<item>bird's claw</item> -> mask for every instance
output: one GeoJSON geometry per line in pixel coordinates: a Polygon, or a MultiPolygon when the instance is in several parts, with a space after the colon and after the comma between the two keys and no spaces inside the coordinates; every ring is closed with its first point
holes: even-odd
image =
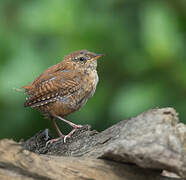
{"type": "MultiPolygon", "coordinates": [[[[66,139],[71,137],[72,134],[76,131],[77,127],[76,128],[72,130],[69,134],[64,136],[64,143],[66,143],[66,139]]],[[[82,127],[81,125],[80,125],[76,125],[79,126],[80,129],[82,127]],[[80,127],[80,126],[81,126],[81,127],[80,127]]]]}
{"type": "Polygon", "coordinates": [[[65,135],[63,141],[64,139],[64,143],[66,143],[66,139],[71,137],[69,136],[71,135],[65,135]]]}
{"type": "Polygon", "coordinates": [[[60,136],[60,137],[53,139],[50,140],[46,142],[46,146],[48,146],[48,145],[58,141],[63,138],[64,138],[64,136],[60,136]]]}
{"type": "Polygon", "coordinates": [[[64,136],[64,135],[61,136],[55,139],[50,139],[52,140],[47,141],[46,146],[53,143],[58,141],[63,138],[63,142],[66,143],[66,140],[71,137],[71,135],[77,130],[75,129],[79,129],[83,127],[82,125],[75,125],[74,129],[68,134],[64,136]]]}

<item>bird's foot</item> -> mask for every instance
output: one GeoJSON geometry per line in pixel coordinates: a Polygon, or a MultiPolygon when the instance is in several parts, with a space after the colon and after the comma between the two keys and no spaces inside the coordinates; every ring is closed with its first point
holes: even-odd
{"type": "Polygon", "coordinates": [[[84,126],[80,125],[74,125],[73,127],[74,129],[68,134],[64,136],[64,143],[66,143],[66,139],[71,137],[72,134],[78,129],[82,128],[84,126]]]}
{"type": "Polygon", "coordinates": [[[66,139],[71,137],[71,135],[75,132],[77,128],[76,128],[72,130],[69,134],[65,135],[64,139],[64,143],[66,143],[66,139]]]}
{"type": "Polygon", "coordinates": [[[82,125],[78,125],[74,124],[73,126],[73,130],[68,134],[67,135],[63,135],[63,134],[58,137],[59,138],[52,139],[48,141],[47,140],[46,146],[48,146],[48,145],[58,141],[62,139],[63,137],[64,139],[63,138],[64,143],[66,143],[66,139],[70,138],[73,133],[78,129],[82,128],[83,126],[82,125]]]}
{"type": "Polygon", "coordinates": [[[63,138],[65,138],[65,136],[63,135],[57,138],[52,139],[48,141],[47,140],[46,146],[48,146],[48,145],[58,141],[62,139],[63,138]]]}
{"type": "Polygon", "coordinates": [[[84,126],[80,125],[73,124],[73,126],[72,126],[74,129],[72,131],[75,129],[79,129],[83,127],[84,126]]]}

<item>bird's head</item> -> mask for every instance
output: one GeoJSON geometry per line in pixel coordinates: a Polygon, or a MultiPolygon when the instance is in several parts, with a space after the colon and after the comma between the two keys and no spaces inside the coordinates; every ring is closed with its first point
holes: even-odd
{"type": "Polygon", "coordinates": [[[68,62],[67,63],[72,65],[72,67],[82,69],[82,68],[87,69],[93,70],[96,69],[97,65],[97,59],[103,56],[103,54],[98,54],[85,50],[79,50],[81,51],[76,51],[72,53],[67,55],[66,57],[65,55],[64,62],[68,62]]]}

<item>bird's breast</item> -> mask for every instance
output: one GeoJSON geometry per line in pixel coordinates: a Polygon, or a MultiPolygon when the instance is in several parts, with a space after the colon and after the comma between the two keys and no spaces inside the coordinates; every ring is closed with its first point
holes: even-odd
{"type": "Polygon", "coordinates": [[[82,107],[87,101],[87,100],[93,96],[95,92],[98,81],[98,78],[97,71],[90,71],[92,72],[88,72],[84,73],[84,76],[82,76],[80,89],[76,91],[76,92],[71,95],[71,98],[75,100],[76,101],[71,101],[71,107],[76,108],[74,109],[78,109],[82,107]]]}
{"type": "Polygon", "coordinates": [[[93,96],[94,93],[96,89],[97,84],[99,80],[98,75],[96,70],[92,70],[94,71],[88,71],[84,74],[86,74],[84,77],[83,88],[84,86],[84,91],[88,93],[89,94],[88,98],[92,96],[93,96]]]}

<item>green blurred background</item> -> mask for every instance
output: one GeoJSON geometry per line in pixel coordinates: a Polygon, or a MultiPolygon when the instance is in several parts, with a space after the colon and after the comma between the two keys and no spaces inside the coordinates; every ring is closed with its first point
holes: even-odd
{"type": "MultiPolygon", "coordinates": [[[[30,83],[37,76],[50,66],[59,62],[67,54],[75,50],[86,49],[98,53],[103,53],[106,55],[98,62],[98,69],[100,80],[95,94],[81,110],[70,115],[67,119],[79,124],[91,124],[92,127],[100,131],[119,121],[138,114],[150,108],[172,106],[179,112],[180,119],[184,122],[186,114],[185,106],[186,94],[186,0],[96,0],[92,1],[82,0],[34,0],[30,1],[20,0],[0,0],[0,116],[0,138],[12,138],[15,140],[22,138],[26,139],[42,129],[49,128],[56,134],[49,120],[44,119],[42,115],[37,111],[30,108],[24,108],[25,95],[19,92],[14,91],[13,88],[19,88],[30,83]]],[[[63,131],[67,133],[70,129],[61,122],[57,121],[63,131]]]]}

